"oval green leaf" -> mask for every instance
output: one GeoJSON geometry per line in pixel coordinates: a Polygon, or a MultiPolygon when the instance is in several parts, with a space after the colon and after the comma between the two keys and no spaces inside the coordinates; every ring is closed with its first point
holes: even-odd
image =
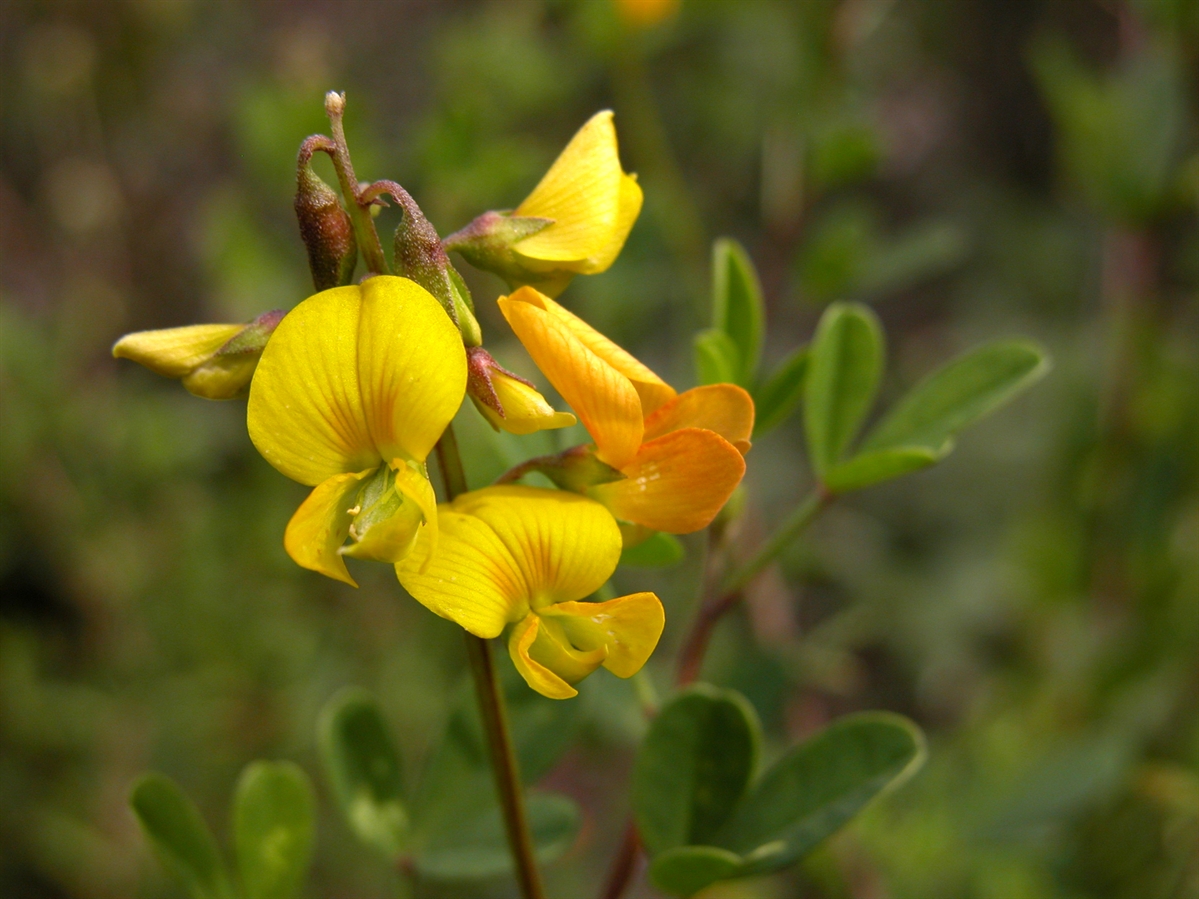
{"type": "Polygon", "coordinates": [[[237,862],[245,899],[292,899],[299,894],[307,872],[314,846],[315,832],[313,789],[307,775],[295,763],[258,761],[248,766],[240,778],[234,801],[233,830],[237,862]]]}
{"type": "Polygon", "coordinates": [[[739,243],[729,238],[720,238],[713,243],[713,327],[728,335],[736,349],[736,363],[731,380],[747,388],[751,386],[759,363],[763,338],[765,314],[761,288],[757,274],[749,255],[739,243]]]}
{"type": "Polygon", "coordinates": [[[679,538],[664,532],[655,532],[652,536],[634,546],[624,549],[620,556],[620,565],[639,567],[666,567],[679,563],[685,557],[685,549],[679,538]]]}
{"type": "Polygon", "coordinates": [[[734,853],[713,846],[681,846],[666,851],[654,858],[648,874],[654,885],[665,892],[681,896],[690,896],[713,883],[741,875],[742,859],[734,853]]]}
{"type": "Polygon", "coordinates": [[[797,349],[781,363],[754,395],[755,409],[754,440],[786,421],[796,409],[803,397],[805,379],[809,358],[807,345],[797,349]]]}
{"type": "Polygon", "coordinates": [[[403,852],[408,836],[408,816],[403,799],[400,759],[378,706],[370,693],[359,688],[348,688],[335,696],[324,708],[319,725],[320,750],[327,778],[349,825],[363,841],[394,857],[403,852]]]}
{"type": "MultiPolygon", "coordinates": [[[[472,880],[492,877],[512,871],[512,859],[500,810],[493,806],[471,817],[457,819],[425,835],[415,853],[415,863],[418,871],[425,877],[440,880],[472,880]]],[[[554,860],[572,845],[579,829],[580,815],[577,805],[565,795],[546,793],[534,793],[527,796],[526,809],[537,860],[543,864],[554,860]]]]}
{"type": "Polygon", "coordinates": [[[760,728],[753,707],[737,692],[698,684],[672,698],[653,721],[639,751],[633,772],[631,801],[636,822],[643,841],[651,856],[682,845],[709,843],[733,811],[749,783],[757,763],[760,728]]]}
{"type": "Polygon", "coordinates": [[[916,725],[901,716],[888,713],[865,713],[844,717],[820,733],[789,751],[760,779],[713,842],[744,857],[743,874],[769,873],[795,863],[849,820],[884,789],[895,786],[913,773],[922,763],[925,754],[923,737],[916,725]]]}
{"type": "Polygon", "coordinates": [[[738,350],[731,337],[720,329],[709,329],[697,333],[694,338],[693,350],[697,379],[701,385],[735,382],[740,365],[738,350]]]}
{"type": "Polygon", "coordinates": [[[883,369],[884,345],[882,330],[877,318],[869,308],[857,303],[834,303],[824,312],[812,342],[805,381],[804,423],[811,463],[816,474],[821,479],[842,457],[859,430],[874,401],[883,369]]]}
{"type": "Polygon", "coordinates": [[[939,450],[921,446],[897,447],[860,453],[849,460],[838,465],[825,474],[824,486],[833,493],[840,494],[860,489],[916,471],[934,464],[952,449],[952,441],[947,441],[939,450]]]}
{"type": "Polygon", "coordinates": [[[997,408],[1041,378],[1049,369],[1048,357],[1044,350],[1031,342],[1019,340],[1004,340],[986,344],[970,351],[930,374],[901,399],[863,443],[863,451],[884,449],[901,446],[941,447],[960,430],[997,408]]]}
{"type": "Polygon", "coordinates": [[[149,773],[138,779],[131,792],[130,804],[146,837],[164,865],[182,881],[195,899],[231,899],[232,893],[229,879],[214,838],[195,805],[172,780],[161,774],[149,773]]]}

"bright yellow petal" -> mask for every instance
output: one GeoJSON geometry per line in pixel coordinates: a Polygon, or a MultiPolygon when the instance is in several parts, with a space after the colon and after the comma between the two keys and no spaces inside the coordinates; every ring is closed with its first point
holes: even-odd
{"type": "Polygon", "coordinates": [[[474,516],[489,525],[521,570],[529,592],[525,595],[534,610],[558,602],[580,599],[592,593],[605,583],[617,566],[621,549],[620,531],[611,514],[598,503],[573,493],[515,485],[490,487],[463,495],[453,502],[453,510],[474,516]]]}
{"type": "Polygon", "coordinates": [[[251,439],[263,457],[286,476],[308,485],[320,484],[332,476],[376,467],[382,460],[368,430],[358,385],[358,341],[360,298],[359,287],[349,286],[324,291],[300,303],[281,321],[265,349],[252,382],[246,418],[251,439]]]}
{"type": "Polygon", "coordinates": [[[568,413],[555,411],[536,389],[494,370],[491,375],[491,382],[497,398],[504,411],[503,418],[487,404],[476,401],[476,406],[493,427],[515,434],[524,435],[538,431],[568,427],[576,423],[575,417],[568,413]]]}
{"type": "Polygon", "coordinates": [[[578,695],[577,690],[552,671],[531,657],[530,650],[539,635],[541,620],[535,613],[530,613],[513,628],[510,634],[508,643],[509,653],[515,667],[531,688],[551,699],[567,699],[578,695]]]}
{"type": "Polygon", "coordinates": [[[743,388],[732,384],[722,383],[694,388],[679,395],[661,407],[646,420],[644,439],[648,441],[675,430],[688,427],[703,428],[718,433],[744,453],[748,451],[754,423],[754,405],[751,397],[743,388]]]}
{"type": "Polygon", "coordinates": [[[165,377],[181,378],[208,360],[210,356],[245,328],[246,324],[207,324],[138,332],[125,335],[112,347],[113,357],[130,359],[165,377]]]}
{"type": "Polygon", "coordinates": [[[182,376],[181,383],[192,394],[206,399],[219,400],[231,399],[246,394],[259,360],[258,352],[230,355],[219,355],[202,364],[189,373],[182,376]]]}
{"type": "Polygon", "coordinates": [[[285,549],[293,560],[302,567],[313,570],[356,587],[356,583],[349,574],[339,550],[347,537],[352,518],[349,512],[361,483],[373,471],[369,470],[334,475],[316,487],[293,515],[287,526],[284,539],[285,549]]]}
{"type": "Polygon", "coordinates": [[[600,252],[572,268],[580,274],[596,274],[607,270],[617,258],[642,208],[643,194],[635,176],[624,174],[621,179],[621,186],[617,221],[609,240],[600,252]]]}
{"type": "Polygon", "coordinates": [[[421,512],[428,534],[428,550],[423,564],[427,567],[432,558],[436,556],[439,544],[439,533],[436,497],[432,486],[425,472],[416,470],[412,465],[406,464],[400,459],[392,460],[392,466],[395,470],[395,487],[405,498],[414,502],[421,512]]]}
{"type": "Polygon", "coordinates": [[[526,288],[514,293],[510,299],[519,298],[523,301],[538,306],[566,325],[575,336],[594,354],[632,382],[641,400],[643,417],[649,415],[676,395],[676,391],[636,358],[558,303],[530,288],[526,288]]]}
{"type": "Polygon", "coordinates": [[[630,677],[641,669],[657,645],[664,627],[664,610],[658,597],[653,592],[642,592],[600,603],[578,602],[559,603],[540,613],[548,620],[560,623],[571,644],[582,651],[607,648],[607,655],[602,664],[620,678],[630,677]]]}
{"type": "Polygon", "coordinates": [[[599,456],[609,465],[620,468],[633,458],[642,440],[643,416],[641,403],[634,385],[629,379],[599,357],[583,343],[565,320],[548,312],[543,304],[552,302],[530,288],[523,288],[499,300],[501,310],[534,361],[566,401],[572,407],[596,442],[599,456]]]}
{"type": "Polygon", "coordinates": [[[361,284],[362,308],[358,334],[357,370],[365,415],[376,447],[385,459],[402,456],[423,462],[458,409],[464,397],[467,375],[465,353],[458,329],[432,295],[411,280],[390,276],[375,276],[361,284]]]}
{"type": "Polygon", "coordinates": [[[612,111],[603,111],[592,117],[575,135],[533,191],[515,211],[515,215],[553,219],[552,225],[516,244],[517,252],[532,259],[552,261],[584,260],[602,253],[610,242],[617,225],[621,208],[621,184],[622,176],[612,111]]]}
{"type": "Polygon", "coordinates": [[[745,468],[744,460],[738,450],[715,432],[697,428],[685,428],[667,434],[643,445],[632,463],[622,469],[627,479],[593,487],[588,493],[608,507],[617,518],[653,529],[676,534],[689,533],[706,527],[725,503],[742,478],[745,468]]]}
{"type": "Polygon", "coordinates": [[[498,637],[507,623],[518,620],[527,613],[529,591],[521,567],[489,524],[474,516],[457,510],[453,505],[442,505],[436,514],[440,536],[436,553],[430,559],[431,529],[423,529],[412,551],[396,568],[399,581],[412,596],[436,614],[455,622],[478,637],[489,638],[498,637]]]}

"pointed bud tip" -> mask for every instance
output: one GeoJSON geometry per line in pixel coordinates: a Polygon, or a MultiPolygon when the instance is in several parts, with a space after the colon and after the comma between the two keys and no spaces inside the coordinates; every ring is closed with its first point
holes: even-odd
{"type": "Polygon", "coordinates": [[[330,91],[325,94],[325,106],[326,114],[331,117],[339,116],[343,114],[345,106],[345,96],[344,92],[330,91]]]}

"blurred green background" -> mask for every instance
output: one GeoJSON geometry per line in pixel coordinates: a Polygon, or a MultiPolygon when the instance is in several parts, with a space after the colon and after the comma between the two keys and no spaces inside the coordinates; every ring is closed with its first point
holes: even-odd
{"type": "MultiPolygon", "coordinates": [[[[943,465],[841,501],[752,589],[747,606],[721,626],[704,678],[747,693],[779,746],[857,708],[892,708],[920,721],[932,740],[929,766],[790,875],[714,888],[712,895],[841,899],[1160,899],[1199,896],[1199,163],[1196,147],[1199,5],[1192,0],[804,0],[685,0],[656,22],[610,0],[457,2],[10,1],[0,5],[0,821],[0,894],[11,898],[179,896],[147,851],[125,802],[132,778],[151,767],[177,778],[221,835],[236,774],[253,758],[294,758],[319,780],[322,811],[310,896],[393,897],[408,887],[348,834],[319,778],[313,735],[320,705],[346,683],[375,690],[393,723],[410,772],[431,749],[465,678],[460,632],[405,597],[386,567],[358,565],[358,592],[295,567],[282,551],[283,526],[305,492],[258,457],[246,437],[243,402],[207,403],[107,352],[124,331],[240,319],[303,300],[310,284],[291,206],[298,142],[323,127],[323,91],[347,90],[349,137],[360,176],[402,181],[444,235],[485,209],[514,207],[590,113],[613,107],[626,167],[639,173],[647,204],[618,263],[602,276],[576,279],[562,299],[681,388],[692,385],[690,334],[707,323],[709,241],[723,234],[741,239],[760,268],[769,304],[768,361],[804,341],[829,300],[868,300],[885,322],[891,352],[884,401],[966,346],[991,337],[1030,335],[1052,350],[1055,371],[1015,404],[968,433],[943,465]]],[[[632,687],[600,671],[584,685],[576,740],[546,781],[580,800],[587,818],[576,846],[546,873],[553,897],[591,896],[622,829],[628,771],[642,724],[632,687]]],[[[796,418],[758,443],[750,454],[743,545],[755,542],[809,486],[796,418]]],[[[662,690],[694,603],[699,537],[684,564],[665,571],[621,570],[617,587],[658,590],[667,606],[667,634],[649,670],[662,690]]],[[[474,485],[553,442],[494,437],[468,406],[459,421],[474,485]]],[[[503,285],[465,267],[491,349],[515,370],[535,374],[493,304],[503,285]]],[[[455,889],[420,883],[417,895],[508,895],[503,881],[455,889]]]]}

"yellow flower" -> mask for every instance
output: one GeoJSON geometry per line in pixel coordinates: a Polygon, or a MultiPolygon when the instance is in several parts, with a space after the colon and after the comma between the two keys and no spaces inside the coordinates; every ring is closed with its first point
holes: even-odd
{"type": "Polygon", "coordinates": [[[420,286],[404,278],[377,275],[356,286],[332,288],[303,301],[283,319],[263,354],[251,388],[248,410],[249,436],[267,461],[288,477],[315,488],[288,523],[284,546],[297,564],[356,586],[345,567],[344,555],[395,563],[407,554],[420,531],[430,531],[431,545],[436,541],[436,500],[423,463],[463,400],[466,381],[465,355],[460,334],[438,302],[420,286]]]}
{"type": "Polygon", "coordinates": [[[575,417],[568,413],[555,411],[532,384],[500,366],[490,354],[481,347],[469,347],[467,351],[468,379],[468,394],[478,410],[494,429],[525,436],[536,431],[569,427],[576,423],[575,417]]]}
{"type": "Polygon", "coordinates": [[[625,477],[589,487],[587,493],[607,506],[618,519],[654,530],[685,534],[706,527],[731,495],[745,472],[743,454],[749,450],[754,414],[752,398],[735,384],[708,385],[679,394],[639,361],[551,299],[527,286],[498,301],[502,312],[542,372],[574,410],[595,441],[595,456],[625,477]]]}
{"type": "Polygon", "coordinates": [[[244,393],[256,369],[262,350],[283,315],[281,310],[265,313],[249,323],[197,325],[132,333],[124,336],[112,348],[113,357],[132,360],[163,376],[181,380],[185,388],[194,395],[209,399],[231,399],[244,393]]]}
{"type": "Polygon", "coordinates": [[[398,578],[411,595],[432,611],[482,638],[497,638],[510,623],[509,652],[517,669],[533,689],[551,698],[564,699],[578,695],[573,686],[601,665],[626,679],[640,670],[657,644],[664,625],[663,607],[654,593],[638,593],[601,603],[579,602],[600,588],[615,570],[621,550],[621,533],[611,514],[598,503],[568,492],[519,486],[495,486],[468,493],[439,508],[440,541],[436,554],[429,560],[430,541],[421,537],[410,555],[396,566],[398,578]]]}
{"type": "Polygon", "coordinates": [[[471,264],[502,276],[514,287],[532,283],[553,296],[561,292],[575,274],[594,274],[605,271],[615,261],[641,209],[643,197],[635,176],[621,170],[612,111],[601,111],[583,125],[531,193],[511,214],[486,213],[460,231],[446,238],[444,247],[459,251],[471,264]]]}

